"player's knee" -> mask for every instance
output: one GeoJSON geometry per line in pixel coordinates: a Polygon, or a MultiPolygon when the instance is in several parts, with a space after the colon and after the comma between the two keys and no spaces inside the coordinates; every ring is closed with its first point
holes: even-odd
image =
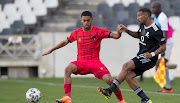
{"type": "Polygon", "coordinates": [[[65,75],[69,75],[73,73],[76,69],[76,68],[70,65],[68,65],[65,69],[65,75]]]}
{"type": "Polygon", "coordinates": [[[109,78],[108,83],[110,86],[113,82],[113,79],[109,78]]]}
{"type": "Polygon", "coordinates": [[[113,78],[111,77],[107,77],[102,79],[109,85],[111,85],[113,82],[113,78]]]}
{"type": "Polygon", "coordinates": [[[122,70],[124,71],[128,71],[129,67],[129,63],[125,63],[124,65],[123,63],[123,67],[122,70]]]}
{"type": "Polygon", "coordinates": [[[106,83],[109,85],[111,85],[113,83],[113,79],[111,82],[111,80],[106,83]]]}
{"type": "Polygon", "coordinates": [[[65,75],[71,74],[70,71],[71,71],[69,67],[66,67],[65,69],[65,73],[64,71],[65,75]]]}

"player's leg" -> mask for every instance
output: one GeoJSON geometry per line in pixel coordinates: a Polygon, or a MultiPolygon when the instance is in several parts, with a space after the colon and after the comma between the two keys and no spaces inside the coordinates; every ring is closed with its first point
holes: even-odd
{"type": "Polygon", "coordinates": [[[120,84],[121,83],[125,80],[127,75],[129,71],[133,70],[135,67],[135,65],[133,61],[131,60],[129,61],[123,65],[123,67],[119,75],[118,76],[113,82],[110,87],[105,89],[101,88],[99,88],[101,92],[104,96],[110,97],[113,91],[114,92],[116,89],[120,84]]]}
{"type": "Polygon", "coordinates": [[[127,75],[129,71],[131,71],[135,68],[135,64],[134,64],[133,60],[131,60],[129,61],[123,65],[122,69],[120,73],[117,77],[113,82],[109,88],[109,90],[113,92],[116,88],[117,87],[121,84],[119,83],[121,83],[125,80],[127,75]]]}
{"type": "MultiPolygon", "coordinates": [[[[117,98],[119,102],[120,103],[126,103],[123,99],[123,97],[120,89],[119,88],[115,88],[117,89],[114,91],[114,93],[117,98]]],[[[109,85],[111,85],[113,81],[113,79],[111,75],[109,74],[105,74],[102,78],[103,82],[104,81],[109,85]]]]}
{"type": "Polygon", "coordinates": [[[64,83],[65,95],[71,97],[71,85],[72,83],[71,74],[77,71],[77,66],[75,64],[71,63],[65,68],[64,77],[64,83]]]}
{"type": "Polygon", "coordinates": [[[56,103],[71,103],[71,85],[72,81],[71,78],[71,74],[77,71],[77,66],[75,64],[71,63],[65,68],[64,77],[64,88],[65,96],[61,99],[56,99],[56,103]]]}
{"type": "Polygon", "coordinates": [[[128,75],[126,76],[126,80],[128,84],[132,89],[132,91],[133,89],[135,93],[141,98],[141,102],[144,103],[151,103],[152,102],[146,95],[140,87],[140,85],[133,79],[136,77],[136,73],[132,71],[129,71],[128,75]]]}

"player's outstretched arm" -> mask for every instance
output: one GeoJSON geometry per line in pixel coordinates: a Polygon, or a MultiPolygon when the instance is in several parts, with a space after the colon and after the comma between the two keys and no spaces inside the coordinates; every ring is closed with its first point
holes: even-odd
{"type": "Polygon", "coordinates": [[[66,39],[66,40],[61,41],[61,42],[51,49],[43,54],[41,55],[43,56],[47,55],[51,53],[55,50],[61,48],[65,46],[70,42],[66,39]]]}
{"type": "Polygon", "coordinates": [[[131,36],[135,38],[138,38],[139,37],[137,32],[134,32],[126,28],[127,27],[121,24],[119,25],[120,27],[119,28],[121,32],[125,32],[129,34],[131,36]]]}
{"type": "Polygon", "coordinates": [[[110,34],[110,38],[117,39],[119,39],[121,36],[122,32],[120,30],[120,25],[118,25],[116,29],[117,33],[112,33],[110,34]]]}

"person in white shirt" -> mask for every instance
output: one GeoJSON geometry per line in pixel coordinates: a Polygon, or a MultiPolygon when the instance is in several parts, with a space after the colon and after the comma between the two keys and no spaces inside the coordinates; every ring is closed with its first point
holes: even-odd
{"type": "MultiPolygon", "coordinates": [[[[159,56],[159,61],[158,59],[156,67],[158,67],[159,63],[161,57],[164,57],[165,59],[165,66],[168,61],[170,57],[171,52],[173,44],[172,34],[172,30],[169,24],[168,18],[165,13],[161,11],[161,3],[158,1],[154,1],[153,3],[152,1],[151,7],[151,11],[154,15],[151,16],[158,27],[161,28],[162,32],[163,30],[163,34],[166,42],[166,51],[160,55],[159,56]]],[[[166,70],[166,85],[160,90],[157,92],[166,93],[173,93],[172,86],[171,88],[171,83],[169,79],[169,72],[167,67],[165,68],[166,70]]]]}

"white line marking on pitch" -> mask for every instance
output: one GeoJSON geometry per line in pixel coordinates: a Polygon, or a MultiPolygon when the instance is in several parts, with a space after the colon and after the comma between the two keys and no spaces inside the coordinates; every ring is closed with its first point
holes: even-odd
{"type": "MultiPolygon", "coordinates": [[[[64,84],[63,84],[57,83],[59,84],[55,83],[45,82],[38,81],[34,81],[20,80],[10,80],[6,79],[8,80],[4,79],[0,79],[0,81],[12,82],[21,83],[31,83],[43,85],[54,86],[64,86],[64,84]]],[[[165,95],[176,96],[180,96],[180,94],[172,93],[162,93],[147,91],[143,91],[150,94],[165,95]]],[[[83,88],[94,88],[92,89],[97,88],[96,86],[92,86],[78,85],[73,85],[72,83],[72,87],[83,88]]],[[[121,89],[121,91],[134,92],[133,90],[129,89],[121,89]]]]}

